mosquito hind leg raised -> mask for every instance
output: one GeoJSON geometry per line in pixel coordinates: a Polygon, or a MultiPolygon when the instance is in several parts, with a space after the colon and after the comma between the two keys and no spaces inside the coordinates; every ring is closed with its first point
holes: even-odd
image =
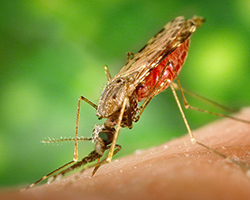
{"type": "MultiPolygon", "coordinates": [[[[248,120],[240,119],[232,116],[219,113],[212,112],[207,110],[201,109],[190,105],[187,100],[184,93],[185,90],[182,87],[179,79],[175,69],[173,65],[173,67],[174,71],[176,75],[176,78],[177,84],[173,83],[172,84],[175,89],[179,89],[181,93],[183,101],[184,101],[184,106],[186,109],[190,109],[205,113],[207,113],[215,116],[228,118],[234,120],[241,122],[250,124],[250,121],[248,120]]],[[[187,92],[192,94],[190,95],[196,96],[198,98],[203,99],[203,100],[212,104],[224,110],[227,110],[232,111],[232,109],[226,108],[227,107],[221,105],[217,103],[200,96],[192,93],[188,91],[187,92]]]]}
{"type": "Polygon", "coordinates": [[[197,94],[188,90],[187,90],[181,86],[181,89],[180,88],[180,87],[177,83],[173,82],[172,83],[172,84],[176,90],[180,90],[182,90],[184,94],[190,94],[188,95],[195,97],[193,98],[199,99],[204,102],[213,106],[218,107],[218,108],[227,112],[236,112],[240,110],[237,108],[230,108],[216,102],[203,96],[197,94]]]}

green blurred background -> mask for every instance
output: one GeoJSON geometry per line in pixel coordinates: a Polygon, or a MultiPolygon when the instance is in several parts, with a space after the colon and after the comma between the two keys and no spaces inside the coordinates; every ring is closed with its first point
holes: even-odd
{"type": "MultiPolygon", "coordinates": [[[[33,0],[19,1],[1,0],[0,7],[0,110],[1,115],[0,126],[0,183],[1,187],[26,184],[30,184],[52,170],[71,160],[73,156],[73,143],[67,142],[62,144],[46,145],[39,142],[46,137],[57,138],[61,136],[74,136],[77,101],[81,94],[97,103],[106,82],[103,66],[108,65],[112,75],[116,74],[126,61],[126,52],[131,51],[135,53],[156,33],[168,22],[177,16],[183,15],[188,19],[195,14],[206,18],[206,23],[193,35],[188,59],[180,75],[183,87],[221,103],[230,107],[236,108],[250,105],[249,79],[250,75],[250,59],[249,55],[250,45],[250,4],[248,0],[214,1],[187,1],[181,0],[157,1],[153,0],[145,1],[117,1],[113,0],[105,1],[63,1],[33,0]]],[[[167,91],[159,95],[152,101],[139,121],[132,130],[122,130],[119,136],[118,143],[124,147],[119,156],[131,154],[137,149],[148,148],[184,134],[187,132],[171,92],[167,91]]],[[[93,108],[83,102],[80,123],[80,135],[89,137],[94,126],[98,121],[93,108]]],[[[193,111],[186,111],[192,130],[216,119],[215,117],[193,111]]],[[[93,144],[89,142],[81,142],[79,152],[81,158],[93,149],[93,144]]],[[[191,103],[204,108],[203,104],[189,98],[191,103]]]]}

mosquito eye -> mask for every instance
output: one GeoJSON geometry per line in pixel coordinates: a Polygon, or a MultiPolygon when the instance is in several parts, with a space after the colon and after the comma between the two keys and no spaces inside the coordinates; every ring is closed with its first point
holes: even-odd
{"type": "Polygon", "coordinates": [[[112,142],[113,138],[113,134],[110,132],[100,132],[99,135],[100,139],[101,138],[105,144],[106,145],[110,144],[112,142]]]}

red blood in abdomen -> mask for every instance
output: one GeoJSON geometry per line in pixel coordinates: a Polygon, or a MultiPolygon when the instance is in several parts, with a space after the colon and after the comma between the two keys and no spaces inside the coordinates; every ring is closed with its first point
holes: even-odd
{"type": "MultiPolygon", "coordinates": [[[[189,39],[188,39],[183,42],[184,43],[169,55],[145,78],[144,83],[137,87],[136,92],[138,97],[138,101],[141,101],[147,98],[148,98],[152,91],[151,91],[155,85],[158,80],[161,73],[164,67],[167,63],[170,59],[171,60],[177,72],[178,75],[186,59],[189,46],[189,39]]],[[[172,82],[176,77],[174,70],[170,64],[166,68],[164,73],[156,87],[157,88],[164,80],[168,79],[172,82]]],[[[161,90],[157,92],[157,94],[166,89],[169,85],[170,84],[166,84],[161,90]]]]}

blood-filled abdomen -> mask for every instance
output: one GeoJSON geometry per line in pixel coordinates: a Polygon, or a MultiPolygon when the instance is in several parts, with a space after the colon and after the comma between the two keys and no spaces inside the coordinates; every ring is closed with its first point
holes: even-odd
{"type": "MultiPolygon", "coordinates": [[[[169,55],[154,69],[152,71],[144,80],[144,83],[140,85],[136,88],[136,92],[138,97],[138,101],[141,101],[149,97],[153,89],[161,74],[161,73],[168,61],[171,61],[167,67],[166,68],[160,80],[155,88],[159,87],[164,81],[164,80],[168,79],[172,82],[176,77],[173,67],[173,64],[178,75],[186,59],[189,47],[189,39],[188,39],[183,42],[181,46],[179,47],[169,55]]],[[[170,84],[167,84],[159,90],[155,95],[166,89],[169,85],[170,84]]]]}

